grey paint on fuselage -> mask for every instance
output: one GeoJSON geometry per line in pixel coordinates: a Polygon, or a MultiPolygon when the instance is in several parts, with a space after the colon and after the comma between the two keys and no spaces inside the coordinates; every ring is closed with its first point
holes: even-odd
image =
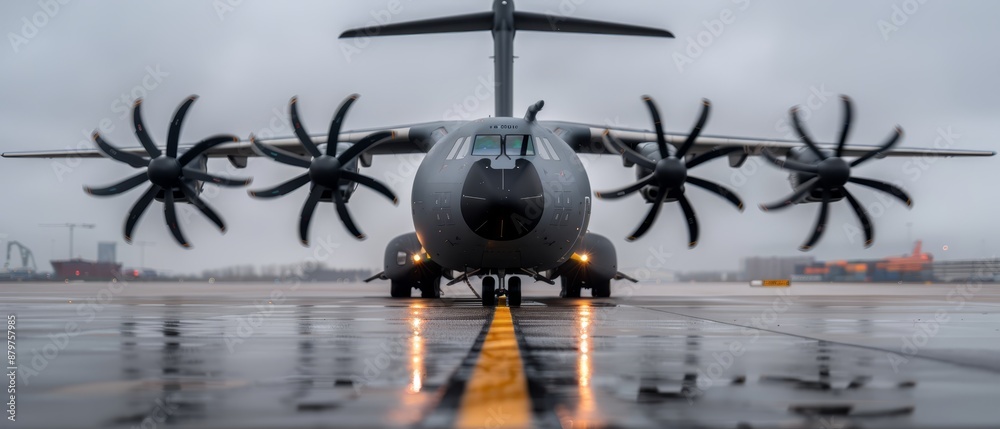
{"type": "MultiPolygon", "coordinates": [[[[435,145],[418,168],[414,182],[412,198],[412,213],[416,234],[425,251],[438,264],[451,270],[483,269],[488,270],[528,268],[538,271],[553,269],[567,261],[588,227],[590,215],[591,191],[588,175],[575,152],[560,138],[539,124],[518,118],[489,118],[474,121],[450,134],[435,145]],[[530,163],[540,180],[543,195],[511,195],[515,199],[536,201],[536,206],[526,208],[526,215],[538,223],[515,239],[505,240],[488,239],[480,229],[487,225],[469,225],[463,213],[463,201],[467,207],[482,195],[462,195],[467,182],[479,185],[475,169],[487,163],[490,169],[525,175],[514,169],[530,163]],[[535,155],[481,156],[472,154],[476,135],[531,135],[535,155]]],[[[499,221],[519,222],[518,228],[527,223],[511,217],[499,221]]],[[[512,188],[518,186],[506,183],[500,187],[512,188]]],[[[488,192],[498,191],[494,185],[488,192]]]]}

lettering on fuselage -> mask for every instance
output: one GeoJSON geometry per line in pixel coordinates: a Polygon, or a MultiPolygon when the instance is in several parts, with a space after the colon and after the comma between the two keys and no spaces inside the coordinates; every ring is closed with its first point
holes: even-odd
{"type": "Polygon", "coordinates": [[[519,128],[519,126],[517,125],[509,125],[503,124],[505,125],[491,125],[487,128],[492,129],[515,130],[519,128]]]}

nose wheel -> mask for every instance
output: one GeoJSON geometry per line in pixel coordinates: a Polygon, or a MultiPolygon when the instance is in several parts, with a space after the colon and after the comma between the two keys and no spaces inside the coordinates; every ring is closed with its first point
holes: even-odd
{"type": "Polygon", "coordinates": [[[517,277],[512,277],[508,283],[502,274],[499,277],[499,288],[497,284],[497,278],[492,276],[486,276],[482,282],[482,305],[485,307],[491,307],[497,305],[497,300],[499,296],[506,296],[508,307],[516,308],[521,306],[521,279],[517,277]]]}

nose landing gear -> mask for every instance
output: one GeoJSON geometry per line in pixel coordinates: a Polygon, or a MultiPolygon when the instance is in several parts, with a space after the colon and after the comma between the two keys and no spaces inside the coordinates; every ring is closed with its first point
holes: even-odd
{"type": "Polygon", "coordinates": [[[518,277],[513,277],[507,282],[505,278],[505,274],[502,269],[500,273],[497,277],[489,276],[484,277],[482,283],[482,305],[485,307],[491,307],[497,305],[498,296],[506,296],[508,307],[515,308],[520,307],[521,303],[521,279],[518,277]],[[499,287],[496,283],[499,278],[499,287]]]}

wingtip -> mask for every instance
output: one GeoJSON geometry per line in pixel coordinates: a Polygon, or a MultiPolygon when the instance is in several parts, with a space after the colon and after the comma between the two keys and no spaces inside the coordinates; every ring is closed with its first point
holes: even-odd
{"type": "Polygon", "coordinates": [[[745,207],[742,203],[738,205],[738,211],[742,213],[743,211],[744,213],[745,207]]]}
{"type": "Polygon", "coordinates": [[[799,250],[803,252],[807,252],[811,250],[812,248],[812,246],[801,246],[800,245],[799,250]]]}
{"type": "Polygon", "coordinates": [[[866,243],[865,241],[864,246],[866,249],[871,247],[873,244],[874,240],[873,239],[871,240],[866,240],[866,243]]]}
{"type": "Polygon", "coordinates": [[[768,212],[770,210],[763,204],[759,204],[758,206],[760,210],[764,212],[768,212]]]}
{"type": "Polygon", "coordinates": [[[309,247],[309,241],[307,240],[301,240],[300,238],[300,244],[304,247],[309,247]]]}
{"type": "Polygon", "coordinates": [[[688,243],[688,248],[691,249],[692,249],[696,247],[698,243],[697,241],[696,241],[688,243]]]}

